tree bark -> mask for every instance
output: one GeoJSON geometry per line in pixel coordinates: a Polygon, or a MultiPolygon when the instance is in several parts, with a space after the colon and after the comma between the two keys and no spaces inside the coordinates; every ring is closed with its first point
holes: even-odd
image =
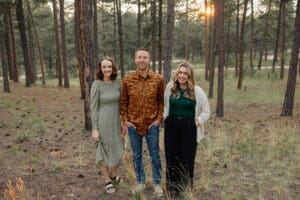
{"type": "Polygon", "coordinates": [[[263,35],[262,44],[261,49],[260,47],[259,58],[257,69],[260,70],[261,70],[262,59],[263,57],[264,52],[266,52],[266,42],[267,34],[269,27],[269,22],[270,14],[271,10],[272,0],[269,0],[269,3],[268,10],[265,22],[265,27],[263,35]]]}
{"type": "MultiPolygon", "coordinates": [[[[226,40],[225,47],[226,51],[225,52],[226,56],[225,57],[225,68],[226,72],[225,73],[227,72],[229,65],[230,56],[232,52],[232,46],[233,48],[232,44],[231,39],[230,35],[231,37],[231,33],[230,30],[231,32],[232,15],[233,11],[229,9],[228,12],[228,14],[224,14],[225,16],[228,15],[228,20],[224,19],[224,25],[226,20],[228,22],[226,26],[227,28],[225,36],[226,40]]],[[[225,32],[225,29],[224,30],[225,32]]]]}
{"type": "Polygon", "coordinates": [[[162,37],[162,29],[163,11],[162,13],[163,0],[159,0],[159,23],[158,40],[159,40],[158,43],[158,70],[159,74],[162,74],[162,66],[163,54],[162,50],[163,52],[162,37]]]}
{"type": "Polygon", "coordinates": [[[138,6],[137,21],[137,30],[138,28],[137,32],[138,34],[137,41],[137,45],[139,49],[141,46],[141,0],[138,0],[137,2],[138,6]]]}
{"type": "Polygon", "coordinates": [[[243,67],[244,49],[244,33],[246,20],[246,16],[247,10],[248,0],[244,0],[244,8],[242,22],[241,26],[240,37],[239,42],[240,40],[239,47],[239,75],[237,89],[242,89],[243,71],[243,67]]]}
{"type": "Polygon", "coordinates": [[[190,34],[189,25],[189,20],[188,15],[189,13],[188,8],[189,6],[188,1],[190,0],[186,0],[186,13],[185,18],[186,16],[185,23],[186,27],[185,28],[185,58],[188,62],[189,60],[189,32],[190,34]]]}
{"type": "Polygon", "coordinates": [[[236,26],[236,44],[235,59],[236,57],[235,64],[235,76],[238,76],[238,71],[239,61],[238,57],[239,53],[239,41],[240,43],[239,38],[239,14],[240,2],[241,1],[237,0],[237,12],[236,21],[237,25],[236,26]]]}
{"type": "Polygon", "coordinates": [[[17,64],[17,57],[16,50],[15,39],[13,26],[12,21],[11,10],[9,10],[8,17],[8,26],[9,34],[11,37],[11,44],[12,56],[11,54],[13,68],[14,72],[14,74],[13,78],[14,82],[19,82],[19,72],[17,64]]]}
{"type": "Polygon", "coordinates": [[[211,24],[213,24],[213,30],[211,46],[212,46],[211,49],[210,63],[209,78],[209,92],[208,96],[209,98],[213,98],[214,88],[215,64],[216,57],[217,51],[216,41],[217,33],[217,23],[216,19],[212,20],[211,19],[211,24]]]}
{"type": "Polygon", "coordinates": [[[39,37],[38,35],[36,26],[34,20],[31,10],[30,4],[28,2],[28,11],[32,22],[33,30],[34,28],[34,33],[36,38],[36,42],[38,47],[39,56],[41,72],[42,78],[41,76],[42,80],[42,84],[45,85],[45,81],[44,60],[42,53],[39,37]]]}
{"type": "Polygon", "coordinates": [[[250,65],[251,75],[253,75],[254,71],[253,56],[253,43],[254,27],[254,7],[253,9],[254,0],[251,0],[251,23],[250,21],[251,25],[250,38],[250,50],[249,57],[250,65]]]}
{"type": "MultiPolygon", "coordinates": [[[[99,46],[98,41],[98,30],[97,13],[97,0],[93,0],[93,28],[94,44],[94,52],[95,56],[94,54],[95,61],[94,62],[96,67],[99,61],[99,53],[98,44],[99,46]]],[[[94,75],[95,73],[94,66],[93,69],[92,74],[94,75]]]]}
{"type": "Polygon", "coordinates": [[[218,0],[220,1],[216,1],[217,9],[217,14],[218,26],[217,30],[218,34],[218,80],[218,92],[217,99],[216,116],[219,117],[223,117],[224,115],[224,100],[223,96],[224,90],[224,65],[225,61],[224,44],[224,0],[218,0]]]}
{"type": "Polygon", "coordinates": [[[280,34],[281,30],[281,20],[282,8],[283,0],[280,0],[279,12],[278,15],[277,24],[276,37],[274,50],[273,57],[272,68],[271,72],[274,73],[275,71],[275,65],[277,61],[278,50],[280,34]]]}
{"type": "Polygon", "coordinates": [[[58,22],[57,7],[56,0],[52,0],[53,9],[54,23],[55,34],[56,48],[56,68],[58,79],[58,86],[61,87],[62,87],[62,68],[61,55],[61,51],[59,39],[59,33],[58,22]]]}
{"type": "Polygon", "coordinates": [[[21,43],[23,55],[25,72],[25,86],[27,87],[31,87],[31,71],[30,60],[28,50],[26,33],[25,26],[24,14],[23,9],[23,4],[22,0],[17,0],[16,3],[16,13],[18,24],[18,28],[20,33],[21,43]]]}
{"type": "MultiPolygon", "coordinates": [[[[4,54],[4,45],[5,47],[4,40],[4,34],[2,30],[0,30],[0,58],[2,66],[3,85],[4,92],[10,93],[9,81],[8,72],[7,64],[4,54]]],[[[7,53],[9,53],[8,51],[7,53]]]]}
{"type": "Polygon", "coordinates": [[[152,65],[152,70],[155,71],[156,71],[156,45],[157,42],[156,37],[156,0],[152,0],[151,3],[151,22],[152,26],[151,31],[151,41],[152,49],[151,47],[152,65]]]}
{"type": "Polygon", "coordinates": [[[68,69],[67,52],[65,36],[65,29],[64,12],[64,0],[59,0],[60,6],[60,11],[61,29],[61,36],[62,54],[63,63],[64,81],[64,86],[65,88],[69,88],[70,86],[68,73],[68,69]]]}
{"type": "Polygon", "coordinates": [[[79,80],[81,92],[81,99],[85,99],[85,91],[84,72],[84,67],[82,51],[81,46],[80,40],[81,42],[80,33],[80,0],[75,0],[75,15],[74,13],[75,19],[75,50],[77,62],[77,65],[79,80]]]}
{"type": "Polygon", "coordinates": [[[113,44],[114,48],[114,59],[116,59],[117,55],[117,11],[116,13],[117,2],[115,1],[113,5],[114,5],[113,8],[114,13],[113,22],[114,23],[113,26],[114,42],[113,44]]]}
{"type": "Polygon", "coordinates": [[[116,5],[118,24],[119,41],[119,45],[120,65],[121,73],[121,77],[122,79],[125,75],[124,64],[124,56],[123,39],[123,32],[122,17],[121,4],[121,0],[116,0],[116,5]]]}
{"type": "MultiPolygon", "coordinates": [[[[209,33],[208,35],[209,29],[209,19],[210,15],[209,17],[206,13],[205,16],[205,31],[204,35],[205,41],[205,80],[208,81],[209,73],[209,54],[210,50],[209,45],[209,33]]],[[[205,0],[205,11],[207,11],[207,0],[205,0]]]]}
{"type": "Polygon", "coordinates": [[[290,61],[289,71],[286,90],[285,93],[285,97],[282,110],[281,116],[292,116],[293,114],[294,100],[296,85],[297,72],[300,43],[300,0],[297,0],[297,5],[295,21],[294,39],[293,44],[290,61]]]}
{"type": "Polygon", "coordinates": [[[28,12],[30,3],[28,2],[30,1],[26,0],[27,16],[26,20],[27,22],[28,41],[29,48],[28,50],[30,59],[31,73],[31,83],[35,83],[36,79],[37,79],[36,64],[35,55],[35,51],[33,35],[32,26],[30,18],[30,12],[28,12]]]}
{"type": "Polygon", "coordinates": [[[4,17],[5,27],[4,34],[5,32],[4,38],[5,38],[4,40],[6,52],[7,60],[7,66],[9,78],[11,80],[13,80],[14,74],[13,62],[12,53],[12,43],[11,39],[9,23],[9,18],[8,20],[10,13],[10,7],[8,7],[8,13],[5,13],[4,17]]]}
{"type": "Polygon", "coordinates": [[[174,0],[168,0],[167,3],[167,16],[166,35],[165,56],[163,66],[163,73],[164,83],[166,84],[169,82],[172,68],[172,57],[173,43],[174,25],[174,0]]]}
{"type": "Polygon", "coordinates": [[[85,129],[89,132],[92,128],[91,118],[90,101],[90,97],[91,79],[90,81],[91,74],[91,70],[90,70],[93,66],[94,58],[94,54],[92,46],[92,40],[93,36],[92,31],[90,24],[92,22],[92,18],[90,14],[91,12],[92,14],[92,2],[90,1],[82,0],[78,0],[79,2],[80,7],[79,5],[80,11],[79,9],[80,17],[79,15],[80,21],[80,46],[81,46],[84,70],[85,91],[84,100],[85,123],[85,129]]]}
{"type": "Polygon", "coordinates": [[[280,53],[281,66],[280,69],[280,79],[283,80],[284,78],[284,73],[285,57],[285,51],[286,31],[286,16],[285,18],[286,12],[286,1],[282,0],[283,2],[282,6],[282,10],[281,19],[282,17],[281,24],[281,36],[280,53]]]}

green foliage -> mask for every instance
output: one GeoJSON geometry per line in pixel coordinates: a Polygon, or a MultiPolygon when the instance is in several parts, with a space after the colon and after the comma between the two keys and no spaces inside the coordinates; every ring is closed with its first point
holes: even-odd
{"type": "Polygon", "coordinates": [[[30,119],[26,122],[25,127],[26,128],[29,130],[33,131],[34,132],[41,133],[45,133],[47,129],[47,125],[46,124],[41,118],[37,117],[31,117],[33,118],[28,118],[30,119]]]}
{"type": "Polygon", "coordinates": [[[26,131],[18,131],[16,137],[17,142],[20,143],[27,141],[29,141],[29,139],[31,135],[30,131],[28,130],[24,130],[26,131]]]}

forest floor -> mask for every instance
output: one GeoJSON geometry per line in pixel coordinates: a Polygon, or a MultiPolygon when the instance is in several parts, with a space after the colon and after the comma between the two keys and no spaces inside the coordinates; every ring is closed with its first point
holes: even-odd
{"type": "MultiPolygon", "coordinates": [[[[10,199],[9,196],[17,196],[17,199],[46,199],[65,200],[78,199],[82,200],[107,199],[139,199],[129,192],[134,183],[134,178],[128,142],[124,159],[121,165],[119,175],[124,179],[114,195],[105,195],[103,178],[95,165],[95,144],[89,133],[84,130],[83,101],[80,97],[80,90],[77,85],[67,89],[50,86],[35,85],[30,88],[25,88],[23,83],[16,83],[10,82],[11,94],[3,93],[2,82],[0,88],[0,199],[10,199]]],[[[298,82],[295,100],[294,117],[280,117],[282,100],[272,100],[273,96],[265,97],[253,97],[244,102],[242,93],[251,92],[276,90],[281,95],[285,89],[285,81],[273,83],[248,83],[246,91],[239,91],[237,96],[225,97],[225,117],[221,118],[215,117],[215,99],[211,100],[212,117],[206,124],[206,137],[198,146],[195,168],[195,186],[193,192],[186,191],[186,199],[300,199],[300,169],[299,165],[300,149],[299,145],[300,125],[300,86],[298,82]]],[[[156,198],[151,187],[151,167],[149,161],[148,151],[144,149],[144,160],[147,176],[147,187],[141,199],[169,199],[167,196],[156,198]]],[[[160,146],[163,168],[165,167],[163,141],[163,130],[161,130],[160,146]]]]}

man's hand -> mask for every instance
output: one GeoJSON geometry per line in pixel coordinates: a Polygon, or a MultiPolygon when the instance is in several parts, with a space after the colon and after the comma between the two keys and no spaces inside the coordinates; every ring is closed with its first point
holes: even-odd
{"type": "Polygon", "coordinates": [[[159,126],[160,122],[159,120],[156,120],[150,124],[148,128],[150,130],[153,125],[158,126],[159,126]]]}
{"type": "Polygon", "coordinates": [[[131,127],[136,128],[136,127],[133,123],[126,121],[124,124],[126,128],[131,127]]]}

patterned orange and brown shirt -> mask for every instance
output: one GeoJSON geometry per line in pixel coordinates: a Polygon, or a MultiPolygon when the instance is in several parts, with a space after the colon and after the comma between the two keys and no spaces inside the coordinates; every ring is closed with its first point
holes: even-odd
{"type": "Polygon", "coordinates": [[[138,71],[127,76],[123,80],[121,96],[120,103],[120,107],[122,119],[123,124],[126,121],[133,123],[136,127],[136,130],[139,134],[144,135],[148,132],[148,126],[156,120],[162,121],[163,117],[163,111],[164,89],[164,84],[162,76],[148,69],[147,75],[145,78],[141,76],[138,71]]]}

